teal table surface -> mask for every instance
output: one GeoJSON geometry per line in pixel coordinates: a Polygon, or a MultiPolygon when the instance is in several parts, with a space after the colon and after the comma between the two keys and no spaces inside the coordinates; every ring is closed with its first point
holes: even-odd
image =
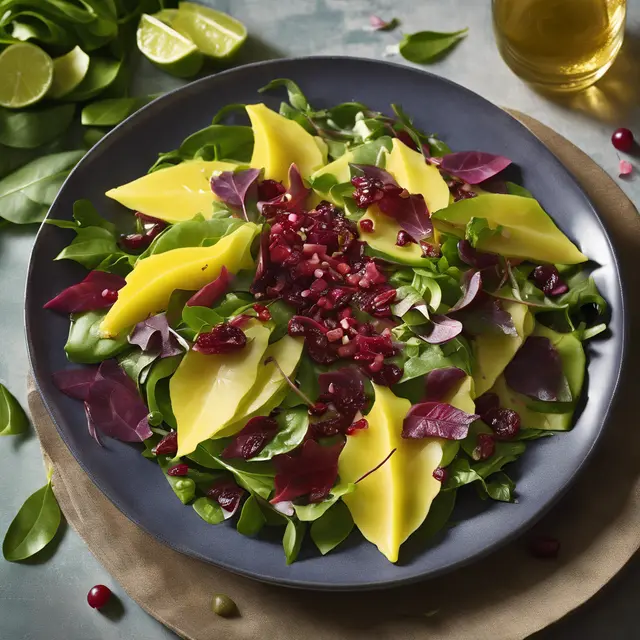
{"type": "MultiPolygon", "coordinates": [[[[617,62],[597,86],[574,98],[551,100],[532,91],[513,75],[498,55],[493,39],[489,0],[396,0],[392,3],[381,0],[207,0],[210,5],[232,14],[245,23],[251,36],[240,56],[242,62],[278,57],[337,54],[383,59],[386,47],[398,42],[402,32],[425,30],[452,31],[469,26],[468,38],[445,59],[426,68],[465,86],[499,105],[514,108],[532,115],[576,144],[612,175],[638,207],[640,203],[640,161],[635,158],[636,175],[624,180],[618,177],[618,157],[609,140],[616,127],[629,126],[640,138],[640,0],[629,0],[625,43],[617,62]],[[391,33],[372,33],[364,29],[371,14],[402,19],[403,27],[391,33]]],[[[136,606],[109,576],[74,532],[66,527],[47,550],[34,560],[20,565],[0,560],[0,640],[163,640],[177,637],[136,606]],[[109,584],[122,600],[123,612],[117,619],[105,617],[87,607],[86,592],[96,583],[109,584]]],[[[28,261],[36,228],[3,228],[0,234],[0,378],[25,406],[28,366],[23,327],[23,299],[28,261]]],[[[637,610],[640,599],[640,561],[637,557],[598,595],[578,611],[536,636],[537,640],[626,638],[638,638],[637,610]]],[[[2,535],[25,498],[45,483],[45,473],[36,437],[3,438],[0,444],[0,531],[2,535]]],[[[180,86],[183,82],[157,71],[145,60],[140,60],[134,81],[135,94],[162,92],[180,86]]]]}

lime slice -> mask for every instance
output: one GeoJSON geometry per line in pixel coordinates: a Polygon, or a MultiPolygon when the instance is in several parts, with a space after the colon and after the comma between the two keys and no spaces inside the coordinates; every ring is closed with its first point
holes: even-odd
{"type": "Polygon", "coordinates": [[[50,56],[37,46],[27,43],[17,43],[11,45],[0,54],[0,106],[11,108],[20,108],[36,103],[45,96],[52,83],[53,75],[53,62],[50,56]]]}
{"type": "Polygon", "coordinates": [[[47,97],[52,98],[60,98],[67,95],[77,87],[82,81],[86,75],[89,68],[90,56],[83,51],[78,45],[76,47],[64,55],[53,60],[53,81],[47,93],[47,97]]]}
{"type": "Polygon", "coordinates": [[[151,16],[161,21],[170,26],[172,21],[178,13],[178,9],[163,9],[156,13],[151,16]]]}
{"type": "Polygon", "coordinates": [[[207,7],[189,2],[180,2],[178,11],[171,21],[171,27],[178,31],[192,40],[203,54],[213,58],[226,58],[232,55],[246,40],[247,32],[243,24],[226,14],[207,7]]]}
{"type": "Polygon", "coordinates": [[[147,14],[142,14],[137,31],[137,45],[141,52],[156,65],[165,71],[179,77],[189,77],[195,75],[201,68],[203,61],[203,56],[194,43],[157,18],[147,14]]]}

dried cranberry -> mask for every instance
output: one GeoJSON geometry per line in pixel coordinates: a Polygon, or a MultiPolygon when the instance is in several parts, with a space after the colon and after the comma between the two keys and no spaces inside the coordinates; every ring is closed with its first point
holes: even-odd
{"type": "Polygon", "coordinates": [[[189,468],[187,464],[183,463],[179,463],[169,468],[166,473],[170,476],[174,477],[185,476],[188,474],[189,468]]]}
{"type": "Polygon", "coordinates": [[[266,322],[271,320],[271,314],[268,308],[264,305],[257,303],[253,305],[254,312],[256,311],[258,319],[262,322],[266,322]]]}
{"type": "Polygon", "coordinates": [[[437,467],[433,472],[433,478],[442,483],[444,483],[447,478],[448,473],[446,469],[442,467],[437,467]]]}
{"type": "Polygon", "coordinates": [[[345,434],[350,436],[360,430],[368,429],[368,421],[363,418],[354,422],[348,427],[345,434]]]}
{"type": "Polygon", "coordinates": [[[367,233],[372,233],[374,229],[374,224],[372,220],[368,219],[364,219],[359,222],[359,226],[361,230],[367,233]]]}
{"type": "Polygon", "coordinates": [[[495,442],[493,437],[491,434],[481,433],[477,435],[476,446],[473,451],[472,456],[473,459],[479,461],[485,460],[491,457],[495,451],[495,442]]]}
{"type": "Polygon", "coordinates": [[[491,418],[491,414],[500,408],[500,401],[497,394],[491,392],[487,392],[475,399],[475,410],[478,415],[480,415],[481,419],[486,422],[491,418]]]}
{"type": "Polygon", "coordinates": [[[164,436],[156,446],[154,449],[155,455],[176,455],[178,447],[177,431],[172,431],[164,436]]]}
{"type": "Polygon", "coordinates": [[[104,585],[99,584],[91,588],[87,595],[87,601],[90,606],[95,609],[100,609],[106,605],[112,596],[112,593],[110,589],[104,585]]]}
{"type": "Polygon", "coordinates": [[[216,482],[207,490],[207,496],[217,502],[224,510],[232,513],[236,511],[245,491],[237,485],[234,481],[222,479],[216,482]]]}
{"type": "Polygon", "coordinates": [[[221,455],[222,458],[241,458],[246,460],[251,458],[258,454],[275,435],[278,429],[278,423],[272,418],[261,416],[257,416],[250,419],[239,433],[237,433],[233,440],[223,451],[221,455]]]}
{"type": "Polygon", "coordinates": [[[286,192],[286,189],[282,183],[271,179],[267,179],[258,184],[258,199],[261,201],[270,201],[275,199],[282,195],[286,192]]]}
{"type": "Polygon", "coordinates": [[[557,558],[560,548],[560,541],[555,538],[547,536],[536,536],[529,541],[529,550],[532,556],[541,559],[552,559],[557,558]]]}
{"type": "Polygon", "coordinates": [[[456,181],[451,181],[449,184],[449,188],[450,192],[453,196],[454,202],[461,200],[473,198],[477,196],[477,194],[470,185],[456,181]]]}
{"type": "Polygon", "coordinates": [[[323,402],[316,402],[315,404],[309,407],[308,411],[309,415],[320,416],[327,412],[328,406],[323,402]]]}
{"type": "Polygon", "coordinates": [[[365,176],[356,176],[351,179],[351,183],[355,188],[353,195],[357,207],[361,209],[366,209],[371,205],[381,200],[384,196],[384,185],[380,180],[365,176]]]}
{"type": "Polygon", "coordinates": [[[397,233],[396,245],[402,247],[408,244],[417,242],[405,231],[401,230],[397,233]]]}
{"type": "Polygon", "coordinates": [[[496,438],[500,440],[508,440],[514,438],[520,430],[520,416],[516,411],[506,408],[501,408],[491,412],[488,423],[494,432],[496,438]]]}
{"type": "MultiPolygon", "coordinates": [[[[557,269],[554,265],[538,265],[532,272],[530,277],[534,284],[547,295],[554,295],[554,291],[556,291],[555,295],[558,295],[557,290],[558,287],[563,284],[557,269]]],[[[564,292],[561,287],[560,292],[564,292]]]]}
{"type": "Polygon", "coordinates": [[[196,351],[207,355],[220,354],[225,354],[240,350],[245,347],[247,341],[244,333],[239,327],[226,323],[222,323],[212,328],[209,332],[201,333],[197,338],[193,348],[196,351]]]}

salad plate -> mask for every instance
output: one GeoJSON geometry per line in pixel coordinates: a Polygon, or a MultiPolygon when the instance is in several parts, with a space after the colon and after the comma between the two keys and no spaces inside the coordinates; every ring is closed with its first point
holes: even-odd
{"type": "Polygon", "coordinates": [[[253,64],[207,77],[155,100],[112,131],[85,156],[62,187],[35,242],[26,285],[26,327],[29,353],[39,390],[63,440],[99,489],[130,519],[174,550],[256,579],[300,588],[349,590],[388,587],[435,576],[470,562],[522,534],[561,496],[584,465],[603,432],[622,366],[625,330],[623,295],[615,252],[599,216],[575,180],[535,136],[503,110],[448,80],[400,65],[354,58],[316,57],[253,64]]]}

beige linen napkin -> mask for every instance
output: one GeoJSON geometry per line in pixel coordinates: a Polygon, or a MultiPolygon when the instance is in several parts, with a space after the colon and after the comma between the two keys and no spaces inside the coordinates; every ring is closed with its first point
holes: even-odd
{"type": "MultiPolygon", "coordinates": [[[[243,578],[172,551],[135,526],[93,485],[61,440],[36,391],[30,388],[29,406],[44,451],[54,464],[54,490],[67,520],[87,544],[90,550],[136,602],[158,620],[189,640],[322,639],[368,640],[372,635],[379,639],[518,640],[547,626],[590,598],[624,565],[640,545],[640,435],[636,411],[637,379],[626,377],[605,435],[590,465],[566,497],[537,527],[539,531],[559,537],[563,547],[557,562],[531,559],[522,542],[516,542],[470,566],[422,584],[379,592],[355,593],[313,593],[266,585],[243,578]],[[210,612],[213,593],[226,593],[238,603],[242,616],[228,621],[210,612]]],[[[542,140],[577,177],[605,219],[623,264],[630,315],[640,331],[639,280],[637,253],[640,248],[640,219],[631,203],[611,179],[583,153],[560,136],[529,117],[515,113],[542,140]]],[[[627,362],[637,362],[640,352],[632,328],[627,362]]]]}

